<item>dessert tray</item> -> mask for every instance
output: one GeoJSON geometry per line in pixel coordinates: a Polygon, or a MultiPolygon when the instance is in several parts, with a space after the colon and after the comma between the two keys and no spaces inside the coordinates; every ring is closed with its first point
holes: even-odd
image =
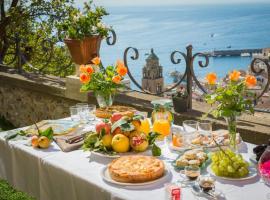
{"type": "Polygon", "coordinates": [[[203,149],[195,149],[193,150],[189,150],[179,155],[176,160],[172,162],[172,166],[176,169],[181,170],[185,168],[187,166],[192,166],[190,165],[201,167],[199,168],[203,169],[211,162],[207,152],[202,150],[203,149]]]}
{"type": "MultiPolygon", "coordinates": [[[[191,139],[190,144],[193,148],[199,148],[197,147],[206,148],[213,151],[216,150],[218,150],[217,145],[215,142],[216,141],[220,146],[225,148],[229,146],[230,141],[229,140],[229,132],[226,130],[216,130],[218,131],[213,131],[210,136],[203,134],[198,133],[194,133],[194,134],[191,139]]],[[[239,133],[237,133],[236,136],[236,141],[238,146],[240,146],[243,142],[241,137],[239,133]]]]}

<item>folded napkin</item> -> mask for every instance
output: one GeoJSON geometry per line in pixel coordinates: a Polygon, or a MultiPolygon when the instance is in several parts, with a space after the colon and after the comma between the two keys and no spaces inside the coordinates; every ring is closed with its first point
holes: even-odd
{"type": "Polygon", "coordinates": [[[64,152],[68,152],[73,151],[78,149],[82,146],[84,141],[83,141],[85,133],[88,132],[83,130],[85,128],[81,127],[77,127],[69,133],[65,135],[53,136],[54,140],[61,149],[64,152]]]}

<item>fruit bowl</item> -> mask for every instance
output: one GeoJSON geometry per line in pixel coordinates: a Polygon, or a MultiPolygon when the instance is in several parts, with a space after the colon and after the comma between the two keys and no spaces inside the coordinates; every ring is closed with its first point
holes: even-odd
{"type": "Polygon", "coordinates": [[[96,125],[96,131],[88,133],[84,139],[83,150],[90,150],[93,154],[105,157],[116,158],[122,155],[142,153],[147,151],[150,152],[150,147],[153,156],[158,156],[162,153],[160,149],[155,143],[155,139],[160,135],[155,133],[142,131],[147,129],[141,129],[142,123],[145,127],[145,119],[141,116],[136,116],[130,117],[124,116],[119,113],[114,113],[110,119],[111,120],[105,120],[101,122],[96,125]]]}

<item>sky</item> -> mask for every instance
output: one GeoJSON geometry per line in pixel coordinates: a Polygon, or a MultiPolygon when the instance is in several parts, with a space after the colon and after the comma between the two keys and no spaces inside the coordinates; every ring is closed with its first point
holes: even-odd
{"type": "MultiPolygon", "coordinates": [[[[95,4],[99,5],[108,6],[135,6],[154,5],[173,5],[190,4],[194,5],[199,4],[235,4],[246,3],[269,3],[270,1],[270,0],[94,0],[95,4]]],[[[82,0],[76,0],[74,1],[80,2],[84,1],[82,0]]]]}

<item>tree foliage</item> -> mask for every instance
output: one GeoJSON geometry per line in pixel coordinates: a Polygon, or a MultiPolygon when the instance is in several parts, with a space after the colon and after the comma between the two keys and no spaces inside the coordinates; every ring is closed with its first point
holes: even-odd
{"type": "Polygon", "coordinates": [[[29,70],[33,70],[35,68],[46,73],[63,76],[73,73],[74,68],[71,61],[67,50],[64,44],[59,39],[59,34],[57,26],[69,19],[75,9],[73,0],[0,0],[0,64],[16,65],[16,60],[14,56],[16,49],[15,41],[16,35],[20,37],[21,50],[25,59],[23,59],[24,69],[29,70]],[[26,60],[31,63],[30,67],[26,64],[26,60]]]}

